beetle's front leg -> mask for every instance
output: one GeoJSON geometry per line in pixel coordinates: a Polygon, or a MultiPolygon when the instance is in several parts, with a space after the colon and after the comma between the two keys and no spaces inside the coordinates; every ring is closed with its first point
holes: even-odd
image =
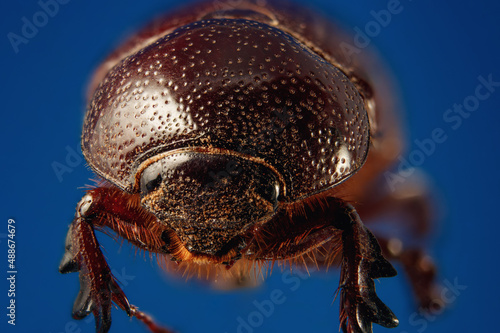
{"type": "Polygon", "coordinates": [[[335,227],[342,230],[342,257],[340,286],[341,290],[341,325],[344,332],[372,332],[372,322],[389,328],[396,327],[399,322],[393,313],[377,296],[375,290],[374,279],[394,276],[398,273],[393,267],[383,256],[379,245],[375,237],[363,224],[354,208],[349,204],[334,199],[330,201],[330,212],[333,212],[332,220],[335,227]]]}
{"type": "Polygon", "coordinates": [[[95,317],[97,332],[107,332],[111,324],[111,306],[112,300],[131,316],[131,307],[126,297],[121,289],[112,275],[109,267],[99,247],[92,224],[84,218],[78,213],[70,227],[66,240],[65,253],[59,269],[61,273],[80,272],[80,290],[73,307],[73,317],[76,319],[82,319],[92,312],[95,317]]]}
{"type": "Polygon", "coordinates": [[[394,314],[377,296],[373,279],[396,276],[397,272],[389,262],[383,257],[380,246],[374,236],[363,224],[354,208],[349,204],[337,198],[322,198],[317,203],[313,202],[298,209],[280,210],[272,220],[252,232],[253,237],[249,243],[250,252],[255,254],[256,259],[273,260],[285,260],[293,258],[300,258],[307,265],[307,259],[312,260],[312,264],[322,264],[328,266],[337,258],[337,254],[341,254],[341,272],[340,287],[341,291],[340,314],[340,324],[345,333],[372,333],[372,322],[390,328],[397,326],[399,322],[394,314]],[[316,255],[324,251],[314,252],[322,248],[326,250],[327,254],[316,255]]]}
{"type": "MultiPolygon", "coordinates": [[[[393,188],[388,185],[385,177],[374,183],[371,189],[367,191],[366,197],[362,199],[363,205],[358,206],[357,210],[364,221],[378,220],[387,225],[390,223],[391,234],[376,231],[376,224],[372,228],[379,241],[384,254],[391,261],[396,260],[400,261],[412,287],[420,308],[427,311],[436,310],[436,306],[440,306],[445,304],[441,296],[443,288],[437,280],[438,270],[426,247],[428,240],[429,233],[432,229],[435,214],[428,185],[424,174],[416,173],[410,177],[405,178],[405,182],[393,188]]],[[[389,229],[385,227],[381,231],[389,229]]]]}
{"type": "MultiPolygon", "coordinates": [[[[92,312],[95,317],[97,332],[107,332],[111,324],[111,306],[113,301],[130,316],[134,316],[146,324],[152,332],[165,333],[170,331],[160,327],[154,323],[150,317],[130,304],[124,293],[113,276],[101,250],[94,231],[95,226],[102,227],[111,227],[119,234],[126,234],[132,237],[137,237],[140,229],[143,234],[147,234],[147,230],[143,230],[135,225],[128,225],[117,216],[117,212],[103,210],[103,205],[120,206],[115,204],[120,198],[113,197],[114,192],[110,189],[102,188],[89,191],[78,204],[74,219],[69,229],[66,239],[64,255],[59,268],[60,273],[79,272],[80,290],[73,307],[73,318],[82,319],[92,312]]],[[[151,242],[151,250],[159,250],[154,248],[155,242],[151,242]]],[[[126,215],[125,211],[122,215],[126,215]]]]}

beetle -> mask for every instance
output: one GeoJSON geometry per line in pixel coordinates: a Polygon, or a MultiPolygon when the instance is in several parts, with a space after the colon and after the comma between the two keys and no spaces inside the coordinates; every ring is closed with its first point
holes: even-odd
{"type": "Polygon", "coordinates": [[[66,238],[64,255],[59,268],[61,273],[79,272],[80,290],[73,307],[73,318],[80,319],[94,313],[97,332],[107,332],[110,328],[112,303],[144,322],[152,332],[169,332],[130,303],[113,276],[96,240],[95,231],[107,229],[139,248],[175,262],[183,270],[205,272],[210,279],[229,273],[238,278],[265,262],[329,266],[340,263],[340,325],[344,332],[372,332],[372,322],[389,328],[398,326],[396,315],[376,296],[374,280],[398,274],[388,259],[399,259],[409,277],[420,305],[428,309],[436,298],[435,266],[421,246],[407,246],[399,236],[377,238],[362,222],[361,216],[369,218],[390,210],[404,213],[409,222],[394,227],[409,230],[421,238],[426,234],[430,216],[424,187],[410,180],[402,187],[391,193],[384,184],[383,173],[392,166],[404,148],[395,98],[381,66],[370,52],[351,52],[348,36],[327,20],[283,2],[217,0],[204,2],[158,19],[133,36],[109,56],[97,70],[90,85],[91,94],[82,132],[82,151],[90,167],[103,180],[98,187],[89,189],[78,204],[66,238]]]}

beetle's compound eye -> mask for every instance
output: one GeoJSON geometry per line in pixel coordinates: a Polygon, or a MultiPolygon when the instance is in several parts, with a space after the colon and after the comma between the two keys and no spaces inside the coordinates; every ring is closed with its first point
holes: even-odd
{"type": "Polygon", "coordinates": [[[162,182],[162,173],[163,169],[161,161],[152,164],[145,169],[142,174],[140,180],[140,185],[141,193],[146,194],[156,190],[160,186],[162,182]]]}
{"type": "Polygon", "coordinates": [[[93,201],[92,195],[88,193],[79,201],[77,211],[80,216],[84,217],[89,209],[93,201]]]}
{"type": "Polygon", "coordinates": [[[266,183],[262,184],[257,189],[256,187],[256,192],[263,198],[274,205],[277,205],[280,192],[280,188],[278,182],[274,182],[270,183],[266,183]]]}

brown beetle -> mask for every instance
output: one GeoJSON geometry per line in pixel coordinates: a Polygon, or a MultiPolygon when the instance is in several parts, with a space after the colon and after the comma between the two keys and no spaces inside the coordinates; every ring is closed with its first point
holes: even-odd
{"type": "Polygon", "coordinates": [[[423,233],[428,218],[421,189],[403,197],[385,190],[380,184],[380,175],[390,167],[402,150],[401,136],[388,83],[371,57],[348,52],[342,46],[349,41],[336,27],[304,10],[296,10],[291,4],[244,0],[206,2],[155,21],[112,54],[96,73],[90,89],[93,93],[85,119],[82,138],[82,149],[89,166],[106,181],[99,187],[88,190],[79,203],[66,240],[66,251],[60,267],[61,273],[80,272],[80,292],[74,305],[73,316],[78,319],[94,313],[97,332],[108,332],[111,322],[111,302],[142,321],[154,332],[166,332],[146,315],[130,304],[111,273],[94,234],[95,229],[109,229],[139,248],[170,259],[186,270],[206,272],[211,278],[229,273],[237,278],[250,272],[249,265],[270,261],[327,265],[341,263],[340,298],[340,325],[345,332],[372,332],[372,322],[389,328],[399,325],[395,315],[375,294],[374,279],[396,275],[396,271],[382,254],[403,261],[421,305],[428,307],[434,296],[434,266],[420,248],[405,249],[399,239],[381,239],[381,244],[362,223],[357,211],[367,217],[398,206],[412,207],[412,224],[423,233]]]}

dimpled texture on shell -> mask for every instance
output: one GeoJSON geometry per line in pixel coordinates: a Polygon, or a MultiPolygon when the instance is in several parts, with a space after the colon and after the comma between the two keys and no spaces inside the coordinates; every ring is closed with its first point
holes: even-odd
{"type": "Polygon", "coordinates": [[[263,159],[280,173],[285,181],[284,200],[293,201],[325,190],[340,182],[360,168],[366,157],[369,141],[369,124],[362,97],[344,73],[285,32],[265,24],[243,19],[213,19],[199,21],[183,26],[123,60],[110,71],[96,90],[85,118],[82,141],[83,152],[91,167],[100,175],[126,191],[133,192],[138,165],[160,153],[176,149],[193,147],[220,148],[263,159]]]}

